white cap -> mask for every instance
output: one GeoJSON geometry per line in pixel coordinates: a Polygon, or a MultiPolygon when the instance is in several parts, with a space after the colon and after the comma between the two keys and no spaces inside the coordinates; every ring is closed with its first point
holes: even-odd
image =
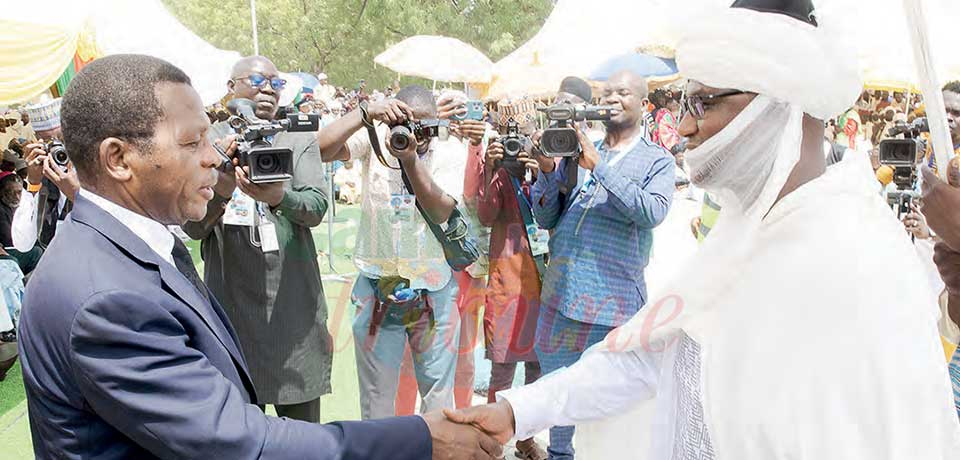
{"type": "Polygon", "coordinates": [[[321,81],[329,79],[328,78],[328,76],[324,73],[319,73],[317,76],[318,80],[322,80],[321,81]]]}

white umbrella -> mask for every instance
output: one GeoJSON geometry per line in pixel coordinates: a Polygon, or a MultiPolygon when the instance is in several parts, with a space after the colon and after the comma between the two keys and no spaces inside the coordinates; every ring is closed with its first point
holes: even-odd
{"type": "Polygon", "coordinates": [[[440,36],[418,35],[406,39],[384,51],[373,60],[377,63],[403,75],[421,77],[437,81],[452,82],[487,83],[491,78],[492,62],[479,50],[459,40],[440,36]]]}

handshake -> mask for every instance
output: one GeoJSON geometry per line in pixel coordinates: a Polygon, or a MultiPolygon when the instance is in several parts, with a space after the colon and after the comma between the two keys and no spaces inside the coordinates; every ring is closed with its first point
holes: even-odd
{"type": "Polygon", "coordinates": [[[513,409],[507,401],[459,410],[445,410],[441,413],[433,413],[422,416],[430,429],[433,444],[432,459],[437,460],[482,460],[503,458],[502,445],[514,436],[515,429],[513,409]]]}

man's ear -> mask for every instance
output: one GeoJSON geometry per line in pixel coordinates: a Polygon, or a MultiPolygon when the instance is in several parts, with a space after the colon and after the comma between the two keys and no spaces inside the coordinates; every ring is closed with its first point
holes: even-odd
{"type": "Polygon", "coordinates": [[[103,140],[99,146],[98,157],[101,168],[105,175],[119,182],[126,182],[133,178],[133,172],[130,165],[131,155],[140,155],[134,149],[131,144],[120,139],[111,137],[103,140]]]}
{"type": "Polygon", "coordinates": [[[233,94],[235,91],[235,81],[231,79],[232,80],[228,80],[227,84],[228,92],[229,94],[233,94]]]}

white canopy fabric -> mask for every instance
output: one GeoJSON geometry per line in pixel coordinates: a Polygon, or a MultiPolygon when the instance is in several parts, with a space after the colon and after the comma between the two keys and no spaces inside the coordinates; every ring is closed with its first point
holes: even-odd
{"type": "Polygon", "coordinates": [[[438,81],[451,82],[486,83],[490,81],[493,63],[483,53],[472,46],[459,40],[447,37],[426,35],[418,35],[406,39],[392,46],[374,59],[376,63],[404,75],[420,77],[438,81]]]}
{"type": "Polygon", "coordinates": [[[36,0],[28,2],[4,2],[4,19],[40,26],[53,26],[79,32],[88,20],[93,27],[99,47],[106,55],[128,53],[149,55],[164,59],[176,65],[187,73],[206,104],[212,104],[224,96],[232,65],[241,57],[237,52],[218,49],[193,33],[177,20],[162,4],[160,0],[36,0]]]}

